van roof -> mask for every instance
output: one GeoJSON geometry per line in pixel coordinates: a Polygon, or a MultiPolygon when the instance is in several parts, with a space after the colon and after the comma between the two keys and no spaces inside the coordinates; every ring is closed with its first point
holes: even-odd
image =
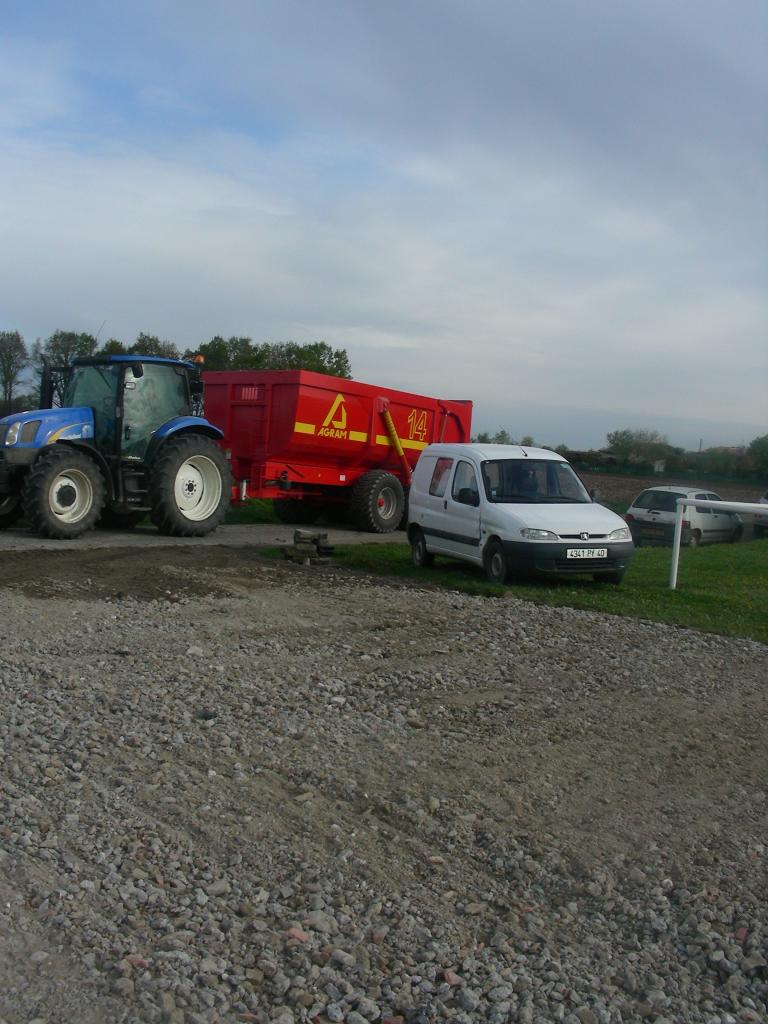
{"type": "Polygon", "coordinates": [[[511,459],[538,459],[558,461],[562,462],[567,461],[558,453],[549,449],[519,445],[494,444],[488,443],[472,442],[470,443],[435,443],[428,445],[422,452],[427,454],[459,456],[463,454],[474,454],[480,461],[511,459]]]}

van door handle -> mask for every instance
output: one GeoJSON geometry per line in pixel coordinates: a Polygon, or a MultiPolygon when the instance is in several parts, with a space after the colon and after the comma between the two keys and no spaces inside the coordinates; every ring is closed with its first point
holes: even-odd
{"type": "Polygon", "coordinates": [[[444,499],[444,510],[447,510],[447,499],[444,499]]]}

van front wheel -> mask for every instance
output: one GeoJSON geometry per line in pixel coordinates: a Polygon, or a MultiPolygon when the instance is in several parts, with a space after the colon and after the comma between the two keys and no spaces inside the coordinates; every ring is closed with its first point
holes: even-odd
{"type": "Polygon", "coordinates": [[[501,584],[505,583],[509,574],[509,568],[507,558],[503,546],[500,541],[493,539],[486,546],[484,556],[484,563],[486,575],[489,582],[497,584],[501,584]]]}

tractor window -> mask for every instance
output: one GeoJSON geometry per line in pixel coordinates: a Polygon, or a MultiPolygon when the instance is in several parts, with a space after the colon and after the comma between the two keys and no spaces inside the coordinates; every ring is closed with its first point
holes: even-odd
{"type": "Polygon", "coordinates": [[[114,447],[115,417],[116,401],[120,367],[114,364],[75,366],[68,377],[62,403],[64,407],[88,406],[93,410],[95,439],[98,446],[104,448],[114,447]]]}
{"type": "Polygon", "coordinates": [[[190,408],[186,375],[173,366],[144,362],[142,376],[135,376],[129,366],[126,370],[125,381],[122,453],[125,458],[143,458],[152,435],[157,429],[168,421],[178,416],[189,414],[190,408]]]}
{"type": "Polygon", "coordinates": [[[94,366],[96,365],[76,367],[72,370],[66,385],[63,402],[64,407],[92,406],[100,406],[106,398],[114,405],[117,388],[117,382],[119,374],[119,368],[114,365],[94,366]]]}

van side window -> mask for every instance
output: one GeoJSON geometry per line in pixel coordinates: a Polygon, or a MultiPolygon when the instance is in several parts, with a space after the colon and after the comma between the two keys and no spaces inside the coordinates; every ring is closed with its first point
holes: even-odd
{"type": "Polygon", "coordinates": [[[453,499],[463,504],[471,504],[475,503],[479,494],[476,475],[474,469],[470,463],[463,461],[459,461],[454,477],[452,491],[452,495],[453,499]]]}
{"type": "Polygon", "coordinates": [[[429,488],[429,494],[435,496],[440,497],[444,496],[453,462],[452,458],[441,457],[437,459],[435,469],[433,473],[429,488]]]}

